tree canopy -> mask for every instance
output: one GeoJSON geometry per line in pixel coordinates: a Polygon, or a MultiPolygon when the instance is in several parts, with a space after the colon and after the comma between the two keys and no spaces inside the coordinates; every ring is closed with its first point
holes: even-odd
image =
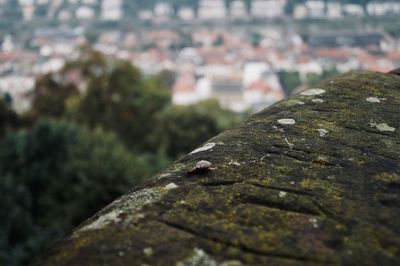
{"type": "Polygon", "coordinates": [[[170,100],[172,73],[161,73],[156,76],[145,76],[128,61],[107,59],[101,54],[89,50],[84,52],[79,60],[67,63],[64,69],[57,73],[51,73],[38,78],[32,96],[32,107],[27,113],[20,116],[13,111],[5,101],[0,101],[0,133],[5,137],[0,147],[0,265],[24,265],[37,253],[70,230],[112,200],[167,166],[174,160],[241,119],[243,117],[220,107],[217,101],[212,100],[189,106],[173,106],[170,100]],[[15,130],[24,126],[23,130],[15,130]]]}
{"type": "Polygon", "coordinates": [[[90,215],[139,182],[148,175],[144,158],[133,155],[113,133],[108,133],[100,128],[92,130],[69,123],[41,119],[31,131],[19,131],[9,136],[0,148],[0,193],[1,197],[0,220],[0,245],[1,249],[0,258],[0,265],[15,265],[26,264],[31,257],[45,246],[63,235],[90,215]]]}

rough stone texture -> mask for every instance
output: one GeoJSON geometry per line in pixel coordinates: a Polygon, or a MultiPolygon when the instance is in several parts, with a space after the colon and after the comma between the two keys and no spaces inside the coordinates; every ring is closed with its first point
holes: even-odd
{"type": "Polygon", "coordinates": [[[285,265],[400,265],[400,75],[365,72],[354,72],[326,81],[309,91],[281,102],[253,116],[246,122],[210,140],[207,144],[181,159],[163,173],[105,208],[74,231],[71,236],[57,243],[36,260],[37,265],[285,265]],[[199,160],[212,163],[205,171],[192,172],[199,160]]]}

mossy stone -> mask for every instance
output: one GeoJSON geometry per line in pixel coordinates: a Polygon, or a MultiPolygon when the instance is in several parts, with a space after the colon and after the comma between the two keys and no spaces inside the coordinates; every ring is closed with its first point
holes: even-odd
{"type": "Polygon", "coordinates": [[[181,159],[173,166],[115,202],[77,228],[71,236],[57,243],[36,260],[36,265],[261,265],[400,265],[400,75],[365,72],[352,72],[318,84],[312,91],[291,97],[249,118],[246,122],[215,137],[205,146],[181,159]],[[212,164],[208,171],[188,173],[198,161],[206,161],[212,164]],[[167,189],[169,184],[174,184],[174,190],[167,189]]]}

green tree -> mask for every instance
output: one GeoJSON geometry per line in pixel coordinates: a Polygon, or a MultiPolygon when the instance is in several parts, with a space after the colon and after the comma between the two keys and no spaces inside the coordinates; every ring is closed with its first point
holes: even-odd
{"type": "Polygon", "coordinates": [[[91,78],[86,92],[83,96],[78,105],[74,118],[79,122],[87,124],[91,127],[101,126],[109,130],[116,132],[120,138],[132,148],[138,148],[142,150],[147,148],[148,141],[147,137],[154,128],[154,123],[155,115],[170,103],[170,95],[168,89],[165,88],[158,79],[146,79],[141,75],[140,71],[128,62],[118,61],[110,72],[95,78],[91,78]]]}
{"type": "Polygon", "coordinates": [[[87,125],[92,128],[99,126],[114,132],[131,148],[143,151],[148,148],[148,136],[154,128],[155,115],[170,103],[170,96],[171,90],[166,86],[172,86],[175,73],[165,71],[154,77],[144,77],[140,71],[129,62],[121,60],[109,61],[101,54],[86,48],[82,48],[82,55],[79,60],[68,62],[60,73],[45,75],[37,81],[33,96],[33,106],[31,112],[35,118],[45,116],[61,118],[65,117],[80,124],[87,125]],[[77,74],[80,80],[79,84],[66,83],[65,78],[71,73],[77,74]],[[84,87],[83,94],[79,92],[77,86],[84,87]]]}
{"type": "Polygon", "coordinates": [[[321,80],[324,80],[338,75],[339,73],[339,71],[334,67],[335,68],[328,69],[323,71],[322,75],[321,76],[321,80]]]}
{"type": "Polygon", "coordinates": [[[33,91],[33,95],[31,112],[34,117],[37,118],[45,116],[52,117],[61,117],[65,114],[66,108],[66,103],[69,98],[79,93],[78,88],[73,84],[63,84],[61,79],[60,74],[52,74],[50,73],[38,78],[33,91]]]}
{"type": "Polygon", "coordinates": [[[318,74],[314,73],[308,73],[306,76],[307,84],[310,86],[316,85],[321,79],[321,78],[318,74]]]}
{"type": "Polygon", "coordinates": [[[31,257],[56,239],[62,236],[96,211],[120,195],[126,192],[149,174],[145,159],[129,152],[114,134],[108,133],[99,128],[92,130],[63,122],[58,122],[42,120],[30,132],[22,131],[11,134],[0,148],[0,192],[1,198],[0,205],[0,265],[19,265],[26,264],[31,257]]]}
{"type": "Polygon", "coordinates": [[[109,72],[110,64],[104,56],[104,55],[99,52],[93,50],[89,47],[82,47],[81,50],[79,59],[73,61],[67,62],[63,69],[62,68],[61,74],[64,75],[70,71],[78,71],[82,77],[84,82],[89,79],[105,75],[109,72]]]}
{"type": "Polygon", "coordinates": [[[222,109],[216,100],[208,100],[195,105],[187,106],[169,106],[158,115],[157,120],[157,128],[153,135],[154,143],[164,148],[167,155],[171,158],[176,158],[188,152],[208,139],[216,135],[226,128],[231,126],[241,118],[230,111],[222,109]]]}
{"type": "Polygon", "coordinates": [[[331,68],[333,69],[324,70],[320,75],[315,73],[311,73],[307,74],[306,78],[307,80],[307,85],[311,86],[315,85],[321,81],[332,77],[338,75],[339,73],[336,68],[331,68]]]}
{"type": "Polygon", "coordinates": [[[19,126],[20,122],[20,119],[16,112],[13,111],[10,106],[11,104],[10,96],[9,96],[5,98],[7,99],[0,99],[0,141],[2,140],[7,133],[15,129],[19,126]]]}
{"type": "Polygon", "coordinates": [[[160,71],[156,76],[155,78],[159,80],[163,86],[167,88],[171,91],[176,78],[176,73],[173,71],[165,69],[165,70],[160,71]]]}
{"type": "Polygon", "coordinates": [[[279,79],[281,84],[287,95],[291,95],[294,90],[299,86],[301,85],[301,83],[300,76],[298,72],[289,72],[283,71],[278,73],[279,79]]]}

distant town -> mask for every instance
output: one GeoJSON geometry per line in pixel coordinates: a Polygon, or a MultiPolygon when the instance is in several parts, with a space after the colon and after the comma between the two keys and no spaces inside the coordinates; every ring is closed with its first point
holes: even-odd
{"type": "MultiPolygon", "coordinates": [[[[363,69],[384,72],[400,67],[400,1],[333,1],[311,0],[304,1],[276,0],[231,1],[217,0],[198,0],[195,5],[179,5],[171,1],[161,1],[141,6],[138,1],[106,0],[0,0],[0,93],[12,99],[13,109],[23,113],[30,105],[30,93],[34,88],[36,78],[47,73],[55,73],[61,70],[67,62],[79,58],[82,47],[89,47],[102,53],[111,59],[122,59],[130,61],[147,75],[155,75],[166,71],[174,76],[171,85],[173,103],[185,106],[209,98],[217,98],[222,106],[237,112],[257,111],[282,99],[304,86],[313,85],[320,80],[346,71],[363,69]]],[[[72,73],[64,78],[85,89],[81,77],[72,73]]]]}

